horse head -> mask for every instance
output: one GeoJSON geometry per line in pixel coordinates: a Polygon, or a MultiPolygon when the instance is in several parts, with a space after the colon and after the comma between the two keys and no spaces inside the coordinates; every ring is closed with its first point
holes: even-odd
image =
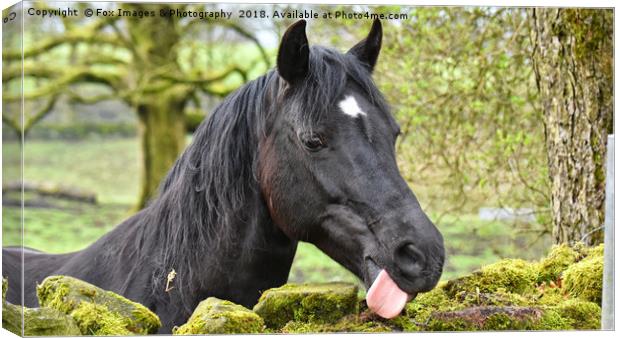
{"type": "Polygon", "coordinates": [[[274,96],[264,136],[259,145],[258,178],[261,192],[274,222],[290,239],[310,242],[359,277],[369,289],[367,300],[370,308],[384,317],[398,316],[407,300],[434,287],[440,278],[444,261],[443,236],[424,212],[415,196],[399,172],[396,161],[395,142],[400,132],[399,127],[383,97],[372,81],[371,76],[379,55],[382,39],[381,22],[375,21],[368,36],[344,54],[328,48],[309,46],[305,30],[306,23],[302,20],[289,27],[281,41],[277,57],[278,93],[274,96]]]}

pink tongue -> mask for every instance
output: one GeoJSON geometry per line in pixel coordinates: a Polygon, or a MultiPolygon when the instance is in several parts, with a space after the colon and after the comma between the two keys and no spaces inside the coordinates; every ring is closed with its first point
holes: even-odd
{"type": "Polygon", "coordinates": [[[385,270],[381,270],[379,274],[367,292],[366,301],[370,310],[382,317],[388,319],[398,316],[404,307],[408,299],[408,294],[400,289],[385,270]]]}

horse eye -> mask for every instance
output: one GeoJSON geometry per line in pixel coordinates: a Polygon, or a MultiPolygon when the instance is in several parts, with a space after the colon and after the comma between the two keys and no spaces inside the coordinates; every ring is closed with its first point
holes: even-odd
{"type": "Polygon", "coordinates": [[[304,138],[303,139],[303,143],[306,148],[311,151],[317,151],[323,148],[325,145],[322,139],[319,134],[313,133],[304,138]]]}

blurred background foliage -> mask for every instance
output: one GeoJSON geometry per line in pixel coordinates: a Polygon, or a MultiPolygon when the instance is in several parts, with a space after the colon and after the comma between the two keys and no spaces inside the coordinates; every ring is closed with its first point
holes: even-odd
{"type": "MultiPolygon", "coordinates": [[[[401,172],[428,213],[444,235],[448,253],[443,279],[452,278],[504,257],[538,258],[550,247],[549,185],[542,121],[530,57],[532,51],[527,13],[522,9],[465,7],[461,8],[381,6],[370,9],[376,13],[408,13],[409,20],[384,21],[383,47],[374,77],[389,102],[403,130],[397,144],[398,161],[401,172]]],[[[110,90],[98,85],[78,83],[63,89],[77,95],[59,97],[53,108],[32,127],[25,140],[24,181],[71,191],[76,189],[96,195],[97,203],[54,198],[35,192],[26,194],[24,244],[45,251],[64,252],[82,249],[131,214],[140,194],[140,168],[143,157],[134,107],[113,95],[105,100],[89,103],[75,98],[110,94],[110,90]]],[[[210,91],[197,91],[184,103],[183,113],[187,130],[186,145],[191,138],[192,127],[213,109],[226,93],[263,73],[273,65],[280,35],[293,20],[237,20],[231,20],[251,36],[217,24],[183,23],[188,28],[176,45],[178,70],[202,78],[237,65],[244,70],[213,84],[210,91]],[[263,51],[271,63],[260,61],[263,51]]],[[[20,146],[8,121],[3,118],[3,246],[20,244],[18,194],[5,187],[20,177],[20,146]]],[[[311,20],[308,27],[309,43],[333,46],[344,52],[365,36],[370,26],[370,20],[311,20]]],[[[290,281],[356,280],[353,276],[310,244],[304,244],[298,249],[290,281]]],[[[63,44],[34,60],[59,67],[71,67],[80,52],[84,57],[105,54],[130,62],[130,55],[113,47],[79,43],[63,44]]],[[[51,35],[62,36],[65,29],[57,20],[26,22],[25,47],[51,35]]],[[[317,11],[366,10],[366,6],[300,6],[266,5],[242,7],[253,9],[313,9],[317,11]]],[[[3,116],[19,118],[19,102],[3,102],[3,116]]],[[[27,100],[24,110],[27,114],[41,109],[49,98],[27,100]]],[[[46,79],[26,78],[23,90],[35,92],[46,79]]],[[[15,95],[19,88],[18,80],[5,86],[4,96],[15,95]]],[[[72,26],[88,25],[92,19],[65,19],[72,26]]],[[[18,44],[17,37],[9,37],[8,44],[18,44]]],[[[212,10],[223,6],[204,5],[212,10]]],[[[125,30],[128,26],[120,25],[116,29],[125,30]]]]}

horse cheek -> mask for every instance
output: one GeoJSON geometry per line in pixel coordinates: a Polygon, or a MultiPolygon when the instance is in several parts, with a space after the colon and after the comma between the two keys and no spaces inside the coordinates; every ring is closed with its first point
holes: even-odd
{"type": "Polygon", "coordinates": [[[278,180],[277,176],[278,166],[277,156],[275,150],[273,138],[271,137],[266,139],[261,143],[259,155],[259,169],[258,178],[261,192],[270,216],[274,223],[290,237],[292,236],[286,228],[286,223],[279,214],[279,202],[277,192],[278,180]]]}

